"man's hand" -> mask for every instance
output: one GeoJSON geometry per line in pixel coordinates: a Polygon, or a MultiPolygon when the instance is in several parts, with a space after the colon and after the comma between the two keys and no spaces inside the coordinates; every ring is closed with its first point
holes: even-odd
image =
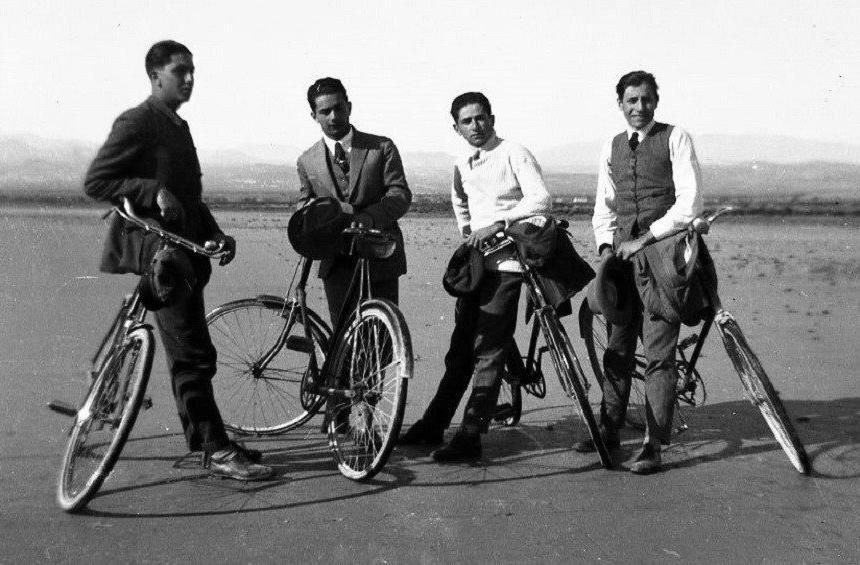
{"type": "Polygon", "coordinates": [[[656,241],[656,239],[649,230],[646,234],[634,240],[626,241],[620,244],[615,251],[615,255],[625,260],[629,260],[637,253],[646,246],[656,241]]]}
{"type": "Polygon", "coordinates": [[[500,222],[496,222],[493,224],[469,233],[466,238],[466,244],[475,248],[480,249],[483,243],[489,240],[499,232],[504,230],[504,223],[500,222]]]}
{"type": "Polygon", "coordinates": [[[165,187],[158,191],[156,198],[156,203],[160,209],[161,215],[165,222],[170,223],[180,223],[184,217],[184,211],[181,202],[170,192],[165,187]]]}
{"type": "Polygon", "coordinates": [[[236,254],[236,242],[234,238],[227,235],[221,234],[213,240],[218,244],[218,250],[227,252],[220,258],[219,265],[222,266],[229,264],[234,258],[236,254]]]}

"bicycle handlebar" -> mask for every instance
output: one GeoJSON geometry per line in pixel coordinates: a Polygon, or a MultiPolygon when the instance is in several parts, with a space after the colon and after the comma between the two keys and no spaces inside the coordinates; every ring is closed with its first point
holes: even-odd
{"type": "Polygon", "coordinates": [[[215,244],[215,242],[207,242],[207,245],[202,246],[188,239],[163,229],[160,227],[149,222],[145,219],[137,215],[130,200],[126,197],[122,198],[122,206],[114,206],[105,216],[116,213],[125,220],[149,232],[157,234],[160,238],[185,249],[212,259],[216,259],[226,255],[227,251],[221,247],[214,249],[207,249],[209,243],[215,244]]]}
{"type": "MultiPolygon", "coordinates": [[[[674,231],[661,238],[661,240],[688,230],[694,231],[703,235],[708,233],[711,226],[720,215],[737,210],[731,206],[721,208],[708,216],[698,216],[683,228],[674,231]]],[[[512,244],[513,240],[503,231],[499,231],[493,237],[481,250],[484,256],[489,255],[512,244]]]]}

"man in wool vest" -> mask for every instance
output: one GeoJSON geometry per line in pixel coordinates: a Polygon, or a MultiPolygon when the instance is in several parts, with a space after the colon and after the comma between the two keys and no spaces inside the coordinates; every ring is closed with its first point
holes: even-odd
{"type": "MultiPolygon", "coordinates": [[[[626,283],[640,287],[647,279],[647,262],[640,258],[634,263],[633,256],[646,246],[683,227],[702,211],[699,167],[691,137],[679,127],[654,121],[654,115],[659,99],[657,83],[653,75],[643,71],[633,71],[622,76],[616,87],[617,103],[627,123],[627,128],[604,144],[599,163],[598,180],[592,224],[601,259],[612,253],[625,260],[626,283]]],[[[632,320],[624,325],[611,325],[609,342],[603,362],[606,379],[600,413],[600,423],[606,446],[611,449],[620,447],[620,431],[624,424],[630,391],[636,341],[641,334],[647,363],[645,371],[646,406],[646,431],[643,447],[630,469],[635,474],[648,474],[661,470],[661,445],[669,444],[675,396],[676,377],[674,363],[680,323],[672,323],[644,311],[639,302],[632,320]]],[[[595,447],[588,439],[576,445],[577,451],[591,451],[595,447]]]]}

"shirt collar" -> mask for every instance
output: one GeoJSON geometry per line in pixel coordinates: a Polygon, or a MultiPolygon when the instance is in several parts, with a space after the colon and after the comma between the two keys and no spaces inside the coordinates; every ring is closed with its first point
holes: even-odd
{"type": "Polygon", "coordinates": [[[648,134],[657,121],[652,119],[645,127],[637,130],[627,125],[627,136],[629,140],[634,132],[638,132],[640,141],[644,139],[648,134]]]}
{"type": "Polygon", "coordinates": [[[467,143],[467,151],[464,157],[467,161],[472,160],[476,160],[498,147],[503,140],[493,133],[493,136],[489,139],[480,147],[475,147],[467,143]]]}
{"type": "Polygon", "coordinates": [[[150,103],[159,111],[169,118],[178,126],[183,126],[186,122],[175,112],[171,109],[159,98],[152,94],[149,98],[150,103]]]}
{"type": "Polygon", "coordinates": [[[340,143],[347,155],[351,152],[354,130],[354,129],[351,125],[349,132],[342,138],[338,140],[334,140],[324,135],[322,138],[331,154],[334,155],[335,151],[335,144],[340,143]]]}

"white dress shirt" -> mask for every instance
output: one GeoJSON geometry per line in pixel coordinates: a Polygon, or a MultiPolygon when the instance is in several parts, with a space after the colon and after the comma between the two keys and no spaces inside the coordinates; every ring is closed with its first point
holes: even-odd
{"type": "MultiPolygon", "coordinates": [[[[692,139],[688,133],[678,126],[674,126],[669,138],[669,152],[672,165],[672,176],[675,189],[675,202],[664,215],[653,222],[650,227],[650,231],[655,238],[660,238],[676,230],[684,227],[702,212],[702,197],[700,187],[700,169],[692,139]]],[[[605,244],[613,245],[613,235],[617,227],[615,206],[616,190],[610,166],[613,138],[606,142],[601,150],[594,212],[592,222],[597,248],[605,244]]],[[[647,126],[638,131],[640,143],[656,123],[653,119],[647,126]]],[[[627,135],[629,139],[636,130],[628,126],[627,135]]]]}
{"type": "Polygon", "coordinates": [[[334,140],[325,135],[322,138],[332,156],[335,156],[335,147],[336,143],[340,143],[344,150],[346,155],[349,156],[352,148],[352,142],[354,129],[351,125],[349,132],[344,137],[339,140],[334,140]]]}

